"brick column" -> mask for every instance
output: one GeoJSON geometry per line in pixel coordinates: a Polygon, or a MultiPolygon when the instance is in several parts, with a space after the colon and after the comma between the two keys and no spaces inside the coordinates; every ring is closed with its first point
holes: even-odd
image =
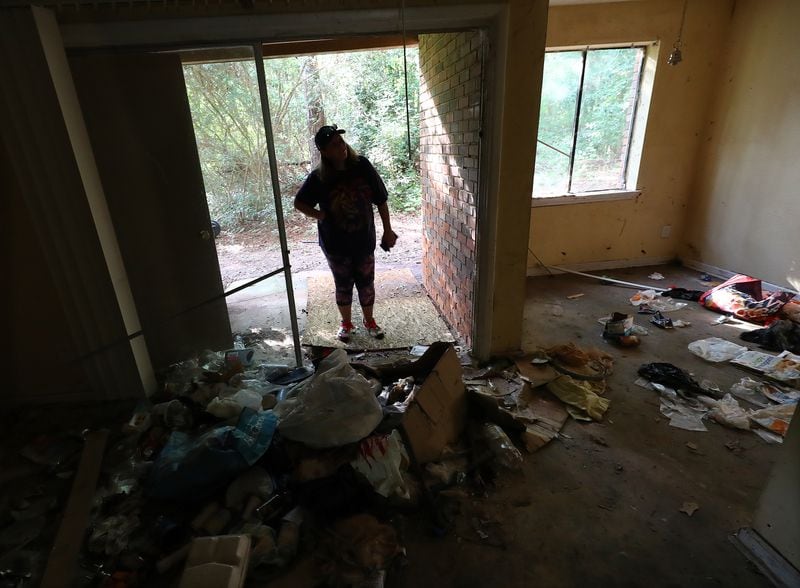
{"type": "Polygon", "coordinates": [[[476,260],[475,235],[478,176],[481,86],[481,35],[477,32],[419,35],[420,85],[420,172],[422,181],[423,243],[423,284],[440,311],[467,346],[472,344],[473,294],[476,260]]]}

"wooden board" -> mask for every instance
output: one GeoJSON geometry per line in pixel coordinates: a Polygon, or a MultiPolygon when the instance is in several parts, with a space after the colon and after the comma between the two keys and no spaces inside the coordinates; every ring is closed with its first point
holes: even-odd
{"type": "Polygon", "coordinates": [[[42,588],[59,588],[72,585],[75,573],[78,555],[81,548],[102,463],[108,435],[108,431],[95,431],[87,434],[84,449],[70,495],[40,586],[42,588]]]}
{"type": "Polygon", "coordinates": [[[452,334],[423,289],[408,269],[377,271],[375,280],[376,298],[374,309],[375,319],[385,332],[385,336],[381,341],[367,335],[362,323],[363,319],[354,288],[353,323],[357,328],[347,345],[335,338],[341,319],[335,302],[333,277],[329,275],[308,278],[307,324],[301,340],[304,345],[345,348],[354,350],[365,349],[375,350],[404,348],[416,345],[427,345],[437,341],[454,342],[452,334]]]}

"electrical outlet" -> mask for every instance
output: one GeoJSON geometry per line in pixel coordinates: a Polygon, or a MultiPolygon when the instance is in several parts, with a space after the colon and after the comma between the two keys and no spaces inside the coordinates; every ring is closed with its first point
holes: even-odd
{"type": "Polygon", "coordinates": [[[670,237],[672,229],[671,225],[663,225],[661,229],[661,238],[665,239],[670,237]]]}

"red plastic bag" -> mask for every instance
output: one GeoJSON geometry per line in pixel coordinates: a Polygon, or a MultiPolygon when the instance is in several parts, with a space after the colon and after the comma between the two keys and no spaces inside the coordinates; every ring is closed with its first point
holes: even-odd
{"type": "Polygon", "coordinates": [[[779,291],[765,294],[762,290],[761,280],[741,274],[737,274],[728,280],[706,292],[700,297],[699,302],[707,308],[718,312],[729,313],[743,320],[760,324],[768,324],[776,319],[778,314],[784,305],[794,297],[793,293],[779,291]]]}

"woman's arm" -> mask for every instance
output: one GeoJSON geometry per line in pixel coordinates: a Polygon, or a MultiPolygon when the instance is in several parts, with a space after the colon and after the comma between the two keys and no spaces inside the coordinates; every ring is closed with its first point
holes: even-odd
{"type": "MultiPolygon", "coordinates": [[[[313,218],[317,220],[322,220],[326,217],[324,211],[315,208],[307,203],[295,198],[294,203],[294,208],[305,215],[309,217],[313,218]]],[[[388,209],[387,212],[388,215],[388,209]]]]}
{"type": "Polygon", "coordinates": [[[377,206],[383,225],[383,237],[381,241],[382,247],[387,250],[392,248],[396,244],[397,236],[394,232],[391,227],[390,215],[387,201],[377,206]]]}

